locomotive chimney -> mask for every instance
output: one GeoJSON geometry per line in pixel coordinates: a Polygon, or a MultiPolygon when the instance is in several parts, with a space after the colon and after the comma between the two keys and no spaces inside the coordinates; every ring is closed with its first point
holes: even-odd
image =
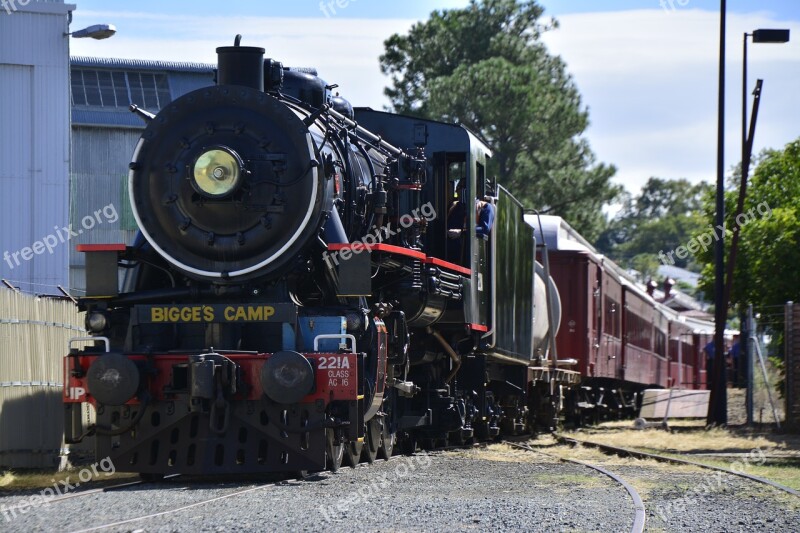
{"type": "Polygon", "coordinates": [[[249,87],[264,92],[264,57],[265,49],[257,47],[244,47],[240,46],[242,35],[237,35],[233,46],[217,48],[218,60],[218,66],[217,81],[218,85],[235,85],[249,87]]]}

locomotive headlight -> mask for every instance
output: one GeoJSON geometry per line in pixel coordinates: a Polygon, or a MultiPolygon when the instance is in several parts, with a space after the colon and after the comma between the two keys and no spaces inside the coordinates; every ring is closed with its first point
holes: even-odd
{"type": "Polygon", "coordinates": [[[202,153],[195,162],[193,170],[193,185],[198,192],[210,198],[220,198],[228,195],[235,191],[240,184],[243,173],[243,164],[241,158],[231,149],[224,147],[214,147],[202,153]]]}
{"type": "Polygon", "coordinates": [[[308,359],[299,353],[292,351],[281,351],[272,355],[262,367],[260,379],[264,392],[269,398],[278,403],[285,404],[297,403],[304,397],[311,392],[314,386],[314,370],[308,359]]]}
{"type": "Polygon", "coordinates": [[[121,406],[134,397],[139,387],[140,381],[140,373],[135,363],[120,353],[105,353],[92,362],[86,375],[89,393],[100,403],[113,406],[121,406]]]}
{"type": "Polygon", "coordinates": [[[86,320],[86,326],[88,330],[94,333],[99,333],[103,331],[107,328],[108,324],[108,320],[105,314],[98,311],[94,311],[87,315],[86,320]]]}

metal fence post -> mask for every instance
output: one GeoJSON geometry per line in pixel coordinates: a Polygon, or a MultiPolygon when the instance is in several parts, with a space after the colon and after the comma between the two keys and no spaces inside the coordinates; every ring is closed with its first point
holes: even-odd
{"type": "Polygon", "coordinates": [[[788,301],[785,307],[784,353],[786,413],[785,418],[785,425],[794,430],[800,429],[800,398],[798,394],[798,377],[797,373],[800,368],[800,346],[798,346],[798,333],[796,329],[797,322],[795,316],[793,301],[788,301]]]}

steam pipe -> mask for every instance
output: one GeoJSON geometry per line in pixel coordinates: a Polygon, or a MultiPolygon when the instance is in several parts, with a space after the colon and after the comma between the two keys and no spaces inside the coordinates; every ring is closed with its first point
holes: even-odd
{"type": "Polygon", "coordinates": [[[448,383],[453,379],[460,368],[461,364],[461,358],[446,341],[439,332],[428,326],[426,329],[427,333],[435,337],[442,346],[445,351],[450,357],[453,362],[454,366],[444,383],[448,383]]]}
{"type": "Polygon", "coordinates": [[[359,124],[331,108],[328,108],[328,113],[334,118],[351,128],[355,129],[356,132],[370,142],[378,145],[389,152],[396,157],[403,157],[408,158],[410,156],[400,149],[384,141],[381,137],[358,125],[359,124]]]}

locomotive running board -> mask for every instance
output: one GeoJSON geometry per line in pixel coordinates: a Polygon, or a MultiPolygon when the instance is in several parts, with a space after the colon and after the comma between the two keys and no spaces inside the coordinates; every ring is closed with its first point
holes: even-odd
{"type": "Polygon", "coordinates": [[[581,376],[580,372],[549,367],[528,367],[529,380],[533,381],[554,382],[563,384],[574,385],[578,384],[581,380],[581,376]]]}

